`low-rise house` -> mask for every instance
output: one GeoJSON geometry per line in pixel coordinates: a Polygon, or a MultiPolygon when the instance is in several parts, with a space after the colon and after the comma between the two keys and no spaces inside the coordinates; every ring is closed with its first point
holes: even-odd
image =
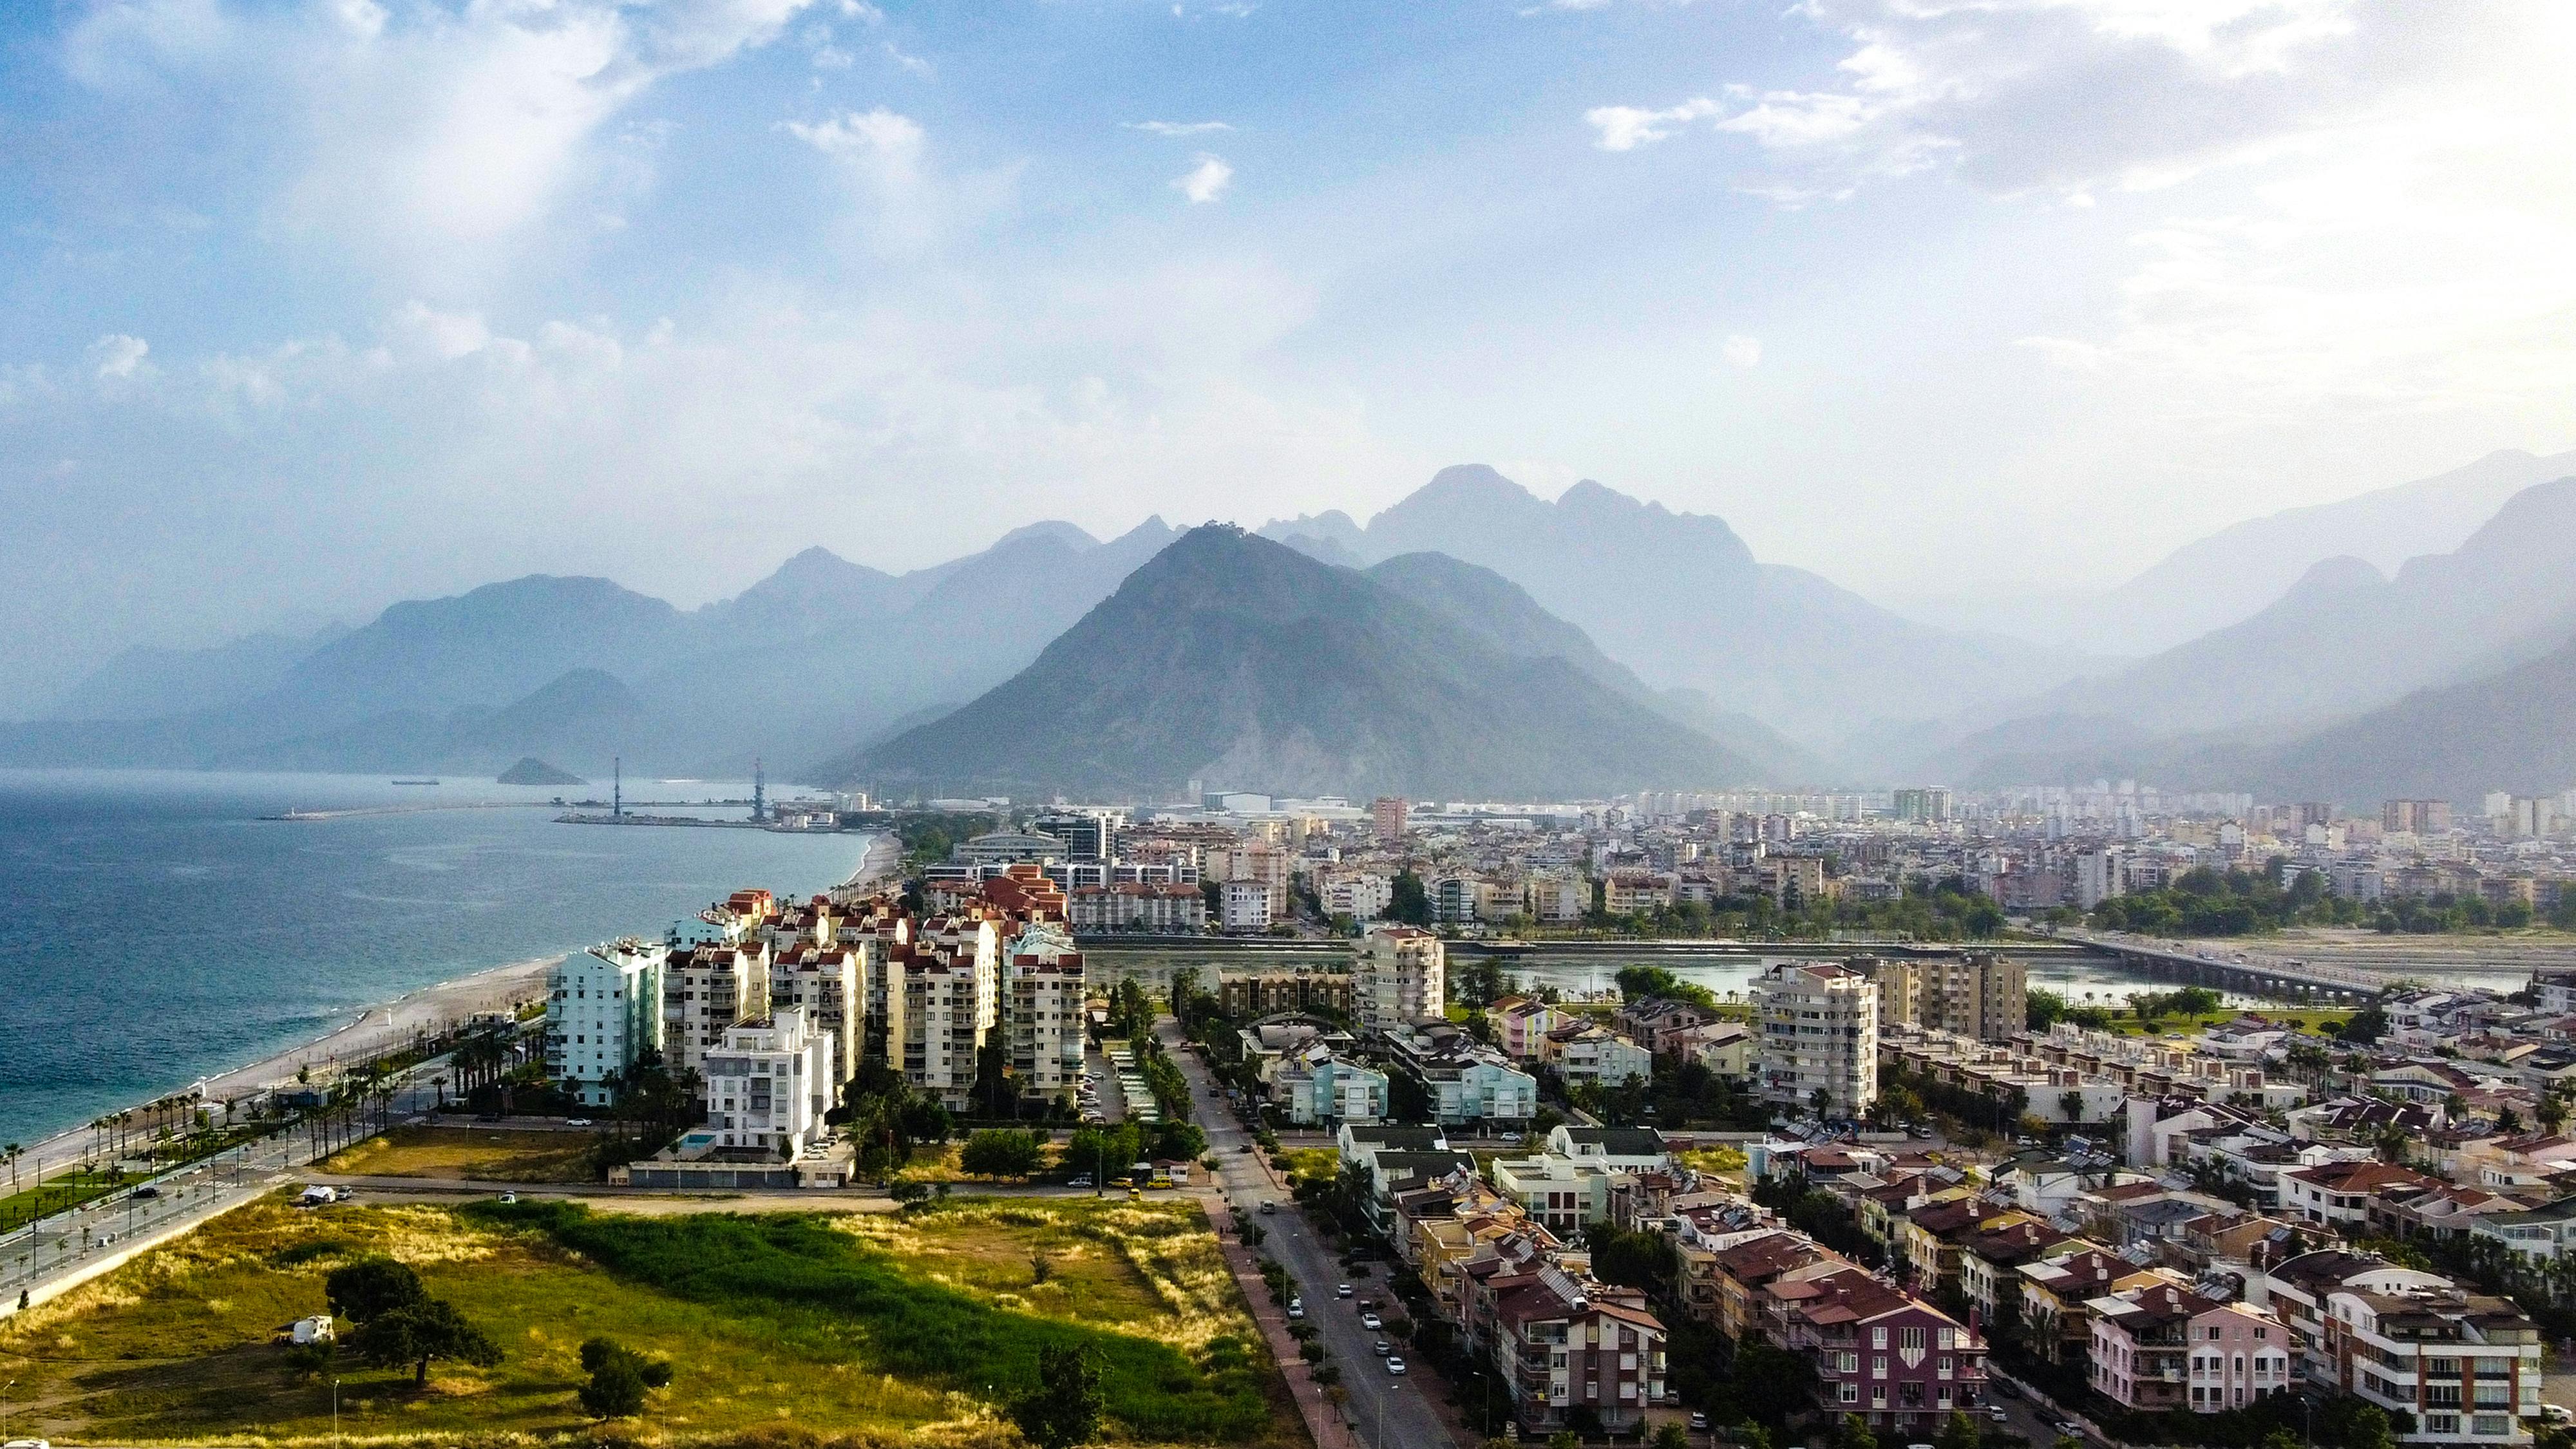
{"type": "Polygon", "coordinates": [[[1562,1124],[1551,1129],[1545,1143],[1547,1153],[1601,1166],[1636,1171],[1663,1171],[1671,1168],[1671,1157],[1661,1133],[1651,1128],[1618,1128],[1562,1124]]]}
{"type": "Polygon", "coordinates": [[[2035,1353],[2055,1363],[2074,1364],[2086,1362],[2091,1350],[2092,1336],[2090,1300],[2106,1296],[2133,1280],[2143,1281],[2139,1267],[2096,1246],[2088,1244],[2079,1250],[2056,1258],[2037,1260],[2020,1265],[2023,1338],[2035,1353]]]}
{"type": "Polygon", "coordinates": [[[1818,1409],[1829,1415],[1858,1414],[1874,1428],[1903,1432],[1940,1426],[1953,1411],[1972,1409],[1984,1396],[1986,1343],[1967,1327],[1920,1298],[1890,1286],[1857,1267],[1845,1266],[1834,1272],[1776,1278],[1766,1291],[1769,1335],[1780,1348],[1807,1355],[1816,1370],[1818,1409]]]}
{"type": "Polygon", "coordinates": [[[2337,1161],[2280,1173],[2278,1178],[2279,1210],[2286,1216],[2360,1237],[2376,1227],[2394,1228],[2381,1205],[2383,1199],[2411,1196],[2440,1185],[2437,1180],[2404,1167],[2375,1161],[2337,1161]]]}
{"type": "Polygon", "coordinates": [[[1683,1034],[1717,1019],[1714,1009],[1676,998],[1652,997],[1623,1005],[1610,1019],[1614,1029],[1657,1055],[1678,1055],[1683,1034]]]}
{"type": "Polygon", "coordinates": [[[1497,999],[1487,1010],[1486,1016],[1497,1046],[1514,1061],[1535,1061],[1544,1057],[1546,1036],[1565,1023],[1562,1014],[1549,1004],[1522,996],[1508,996],[1497,999]]]}
{"type": "Polygon", "coordinates": [[[1373,1123],[1388,1117],[1390,1085],[1386,1074],[1338,1054],[1328,1047],[1317,1045],[1308,1048],[1277,1072],[1277,1090],[1286,1103],[1291,1122],[1300,1126],[1337,1126],[1345,1122],[1373,1123]]]}
{"type": "Polygon", "coordinates": [[[2576,1253],[2576,1195],[2520,1211],[2483,1213],[2475,1217],[2469,1228],[2475,1236],[2530,1264],[2550,1265],[2576,1253]]]}
{"type": "Polygon", "coordinates": [[[1655,1060],[1649,1051],[1597,1022],[1581,1021],[1559,1027],[1547,1035],[1546,1056],[1569,1086],[1586,1084],[1612,1089],[1632,1081],[1651,1081],[1655,1060]]]}
{"type": "Polygon", "coordinates": [[[1514,1415],[1525,1435],[1540,1437],[1587,1417],[1611,1434],[1635,1433],[1643,1425],[1647,1408],[1665,1398],[1665,1329],[1638,1290],[1607,1285],[1552,1264],[1527,1280],[1494,1295],[1492,1363],[1511,1395],[1514,1415]]]}
{"type": "Polygon", "coordinates": [[[1967,1234],[1960,1246],[1961,1287],[1964,1298],[1989,1319],[2019,1311],[2021,1284],[2019,1269],[2025,1264],[2077,1252],[2090,1245],[2043,1222],[2025,1220],[1967,1234]]]}

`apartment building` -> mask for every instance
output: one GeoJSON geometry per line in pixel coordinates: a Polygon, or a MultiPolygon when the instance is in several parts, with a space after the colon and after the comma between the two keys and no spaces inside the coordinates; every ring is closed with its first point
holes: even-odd
{"type": "Polygon", "coordinates": [[[1077,887],[1068,894],[1067,919],[1074,930],[1085,932],[1134,932],[1164,934],[1197,934],[1205,931],[1207,916],[1205,896],[1197,885],[1162,882],[1124,882],[1077,887]]]}
{"type": "Polygon", "coordinates": [[[1818,1408],[1828,1414],[1858,1414],[1874,1428],[1899,1431],[1937,1428],[1955,1411],[1971,1410],[1985,1396],[1987,1343],[1971,1329],[1924,1300],[1886,1284],[1856,1266],[1843,1262],[1837,1270],[1774,1282],[1765,1292],[1766,1333],[1778,1347],[1807,1356],[1816,1369],[1818,1408]]]}
{"type": "Polygon", "coordinates": [[[1585,1411],[1609,1434],[1633,1433],[1643,1425],[1647,1406],[1664,1398],[1665,1330],[1638,1290],[1600,1283],[1561,1259],[1530,1272],[1494,1274],[1474,1286],[1469,1313],[1512,1400],[1513,1413],[1526,1437],[1541,1437],[1572,1424],[1585,1411]]]}
{"type": "Polygon", "coordinates": [[[1274,1088],[1286,1101],[1292,1123],[1301,1126],[1337,1127],[1345,1122],[1367,1124],[1384,1121],[1389,1111],[1389,1080],[1386,1074],[1337,1054],[1326,1046],[1313,1046],[1296,1055],[1279,1067],[1274,1088]]]}
{"type": "Polygon", "coordinates": [[[1515,1061],[1537,1060],[1544,1055],[1547,1035],[1564,1024],[1564,1017],[1552,1006],[1534,999],[1515,995],[1498,998],[1486,1010],[1487,1021],[1501,1050],[1515,1061]]]}
{"type": "Polygon", "coordinates": [[[1652,1079],[1654,1059],[1649,1051],[1595,1021],[1583,1020],[1559,1027],[1545,1038],[1545,1056],[1568,1086],[1585,1085],[1616,1089],[1633,1079],[1642,1083],[1652,1079]]]}
{"type": "Polygon", "coordinates": [[[1000,1024],[1000,942],[994,920],[977,914],[934,918],[922,924],[904,961],[902,1069],[909,1084],[940,1097],[953,1111],[968,1105],[986,1035],[1000,1024]]]}
{"type": "Polygon", "coordinates": [[[722,1044],[725,1032],[739,1023],[769,1016],[770,948],[764,940],[738,943],[703,942],[671,951],[663,975],[662,1011],[665,1061],[674,1075],[704,1071],[705,1054],[722,1044]]]}
{"type": "Polygon", "coordinates": [[[545,1044],[547,1072],[586,1106],[606,1106],[615,1102],[626,1073],[643,1057],[664,1051],[663,978],[669,952],[664,945],[627,937],[566,956],[550,973],[545,1044]]]}
{"type": "Polygon", "coordinates": [[[1477,1124],[1499,1129],[1527,1123],[1536,1113],[1538,1105],[1537,1079],[1511,1065],[1499,1052],[1443,1021],[1384,1037],[1390,1071],[1404,1074],[1423,1093],[1436,1122],[1445,1125],[1477,1124]]]}
{"type": "Polygon", "coordinates": [[[1242,1019],[1283,1012],[1324,1012],[1347,1018],[1352,1010],[1352,978],[1346,973],[1302,970],[1265,972],[1220,978],[1218,990],[1226,1015],[1242,1019]]]}
{"type": "Polygon", "coordinates": [[[1340,871],[1324,875],[1318,886],[1318,896],[1327,915],[1345,916],[1363,924],[1381,917],[1392,902],[1393,876],[1378,871],[1340,871]]]}
{"type": "Polygon", "coordinates": [[[1007,1006],[1003,1013],[1012,1071],[1022,1096],[1040,1100],[1070,1095],[1081,1077],[1086,1039],[1084,1025],[1085,963],[1062,927],[1051,923],[1030,924],[1006,947],[1007,1006]]]}
{"type": "Polygon", "coordinates": [[[1770,966],[1752,985],[1754,1023],[1758,1030],[1756,1083],[1765,1099],[1804,1106],[1821,1098],[1828,1112],[1849,1115],[1863,1111],[1876,1097],[1878,1041],[1876,990],[1867,977],[1840,964],[1787,962],[1770,966]]]}
{"type": "Polygon", "coordinates": [[[1444,948],[1437,935],[1412,926],[1384,925],[1371,928],[1358,943],[1352,974],[1354,1005],[1360,1025],[1386,1031],[1444,1016],[1446,1001],[1444,948]]]}
{"type": "Polygon", "coordinates": [[[2388,1292],[2350,1286],[2330,1294],[2325,1321],[2335,1363],[2335,1385],[2385,1409],[2412,1414],[2418,1428],[2403,1441],[2424,1444],[2525,1444],[2531,1438],[2522,1421],[2540,1414],[2542,1353],[2539,1325],[2508,1300],[2446,1286],[2388,1292]]]}
{"type": "Polygon", "coordinates": [[[832,1039],[834,1067],[845,1081],[858,1070],[864,1038],[866,957],[877,948],[872,940],[842,946],[835,937],[832,944],[796,943],[779,946],[769,964],[771,1010],[794,1009],[802,1012],[810,1032],[832,1039]]]}
{"type": "Polygon", "coordinates": [[[836,1103],[840,1078],[831,1036],[814,1031],[803,1010],[789,1007],[760,1020],[729,1025],[703,1066],[708,1100],[708,1128],[716,1134],[718,1148],[773,1154],[779,1161],[792,1162],[804,1156],[822,1129],[825,1114],[836,1103]]]}
{"type": "Polygon", "coordinates": [[[2220,1303],[2169,1282],[2120,1290],[2090,1304],[2094,1338],[2090,1377],[2095,1389],[2131,1410],[2215,1413],[2243,1407],[2263,1395],[2287,1391],[2292,1385],[2293,1360],[2285,1325],[2273,1315],[2240,1302],[2220,1303]]]}
{"type": "Polygon", "coordinates": [[[1223,882],[1220,892],[1221,929],[1228,933],[1255,934],[1269,930],[1282,891],[1262,881],[1249,879],[1236,879],[1223,882]]]}

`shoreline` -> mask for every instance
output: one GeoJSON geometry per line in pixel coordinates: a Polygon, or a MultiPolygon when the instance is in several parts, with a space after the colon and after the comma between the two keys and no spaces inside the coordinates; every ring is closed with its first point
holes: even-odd
{"type": "MultiPolygon", "coordinates": [[[[341,1062],[365,1060],[485,1012],[510,1010],[544,993],[547,974],[572,953],[568,950],[497,965],[438,982],[357,1009],[353,1019],[245,1065],[132,1100],[133,1109],[196,1089],[209,1105],[293,1082],[299,1068],[325,1069],[341,1062]]],[[[68,1170],[100,1156],[89,1150],[91,1127],[82,1123],[25,1145],[22,1172],[33,1173],[40,1168],[68,1170]]],[[[866,890],[900,862],[892,832],[873,832],[856,868],[830,891],[836,893],[866,890]]]]}

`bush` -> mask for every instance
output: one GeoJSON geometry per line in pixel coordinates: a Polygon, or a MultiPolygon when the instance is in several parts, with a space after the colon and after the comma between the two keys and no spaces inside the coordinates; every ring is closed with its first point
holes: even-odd
{"type": "Polygon", "coordinates": [[[1042,1159],[1041,1141],[1034,1131],[1015,1129],[989,1129],[972,1132],[961,1153],[961,1166],[966,1173],[982,1176],[1025,1178],[1037,1171],[1042,1159]]]}

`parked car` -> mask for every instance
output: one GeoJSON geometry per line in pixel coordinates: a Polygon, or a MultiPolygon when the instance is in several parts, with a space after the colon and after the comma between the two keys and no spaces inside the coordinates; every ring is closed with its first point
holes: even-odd
{"type": "Polygon", "coordinates": [[[1069,1180],[1068,1186],[1075,1188],[1089,1188],[1095,1185],[1090,1173],[1083,1173],[1075,1176],[1069,1180]]]}
{"type": "Polygon", "coordinates": [[[1387,1371],[1392,1375],[1403,1375],[1408,1371],[1405,1362],[1401,1357],[1390,1356],[1385,1361],[1387,1371]]]}
{"type": "Polygon", "coordinates": [[[2074,1438],[2080,1441],[2086,1437],[2084,1427],[2070,1420],[2057,1422],[2053,1427],[2059,1435],[2074,1438]]]}
{"type": "Polygon", "coordinates": [[[1383,1329],[1384,1325],[1380,1316],[1374,1312],[1362,1313],[1360,1321],[1363,1328],[1373,1332],[1383,1329]]]}
{"type": "Polygon", "coordinates": [[[2007,1411],[2001,1404],[1988,1406],[1988,1416],[1991,1421],[2000,1424],[2009,1423],[2009,1416],[2007,1411]]]}
{"type": "Polygon", "coordinates": [[[1263,1215],[1275,1214],[1277,1207],[1275,1201],[1265,1200],[1259,1204],[1258,1212],[1263,1215]]]}
{"type": "Polygon", "coordinates": [[[1384,1339],[1377,1339],[1372,1346],[1372,1351],[1379,1356],[1383,1357],[1392,1354],[1392,1346],[1390,1342],[1384,1339]]]}
{"type": "Polygon", "coordinates": [[[565,1123],[566,1127],[579,1128],[587,1128],[594,1125],[592,1119],[584,1118],[570,1118],[565,1123]]]}
{"type": "Polygon", "coordinates": [[[518,1200],[517,1193],[509,1191],[504,1191],[498,1195],[498,1202],[505,1204],[515,1204],[518,1200]]]}
{"type": "Polygon", "coordinates": [[[1710,1426],[1709,1416],[1703,1412],[1691,1412],[1688,1417],[1688,1427],[1691,1431],[1698,1432],[1706,1431],[1710,1426]]]}
{"type": "Polygon", "coordinates": [[[1352,1297],[1354,1292],[1353,1285],[1346,1283],[1336,1284],[1336,1298],[1341,1299],[1348,1299],[1352,1297]]]}

